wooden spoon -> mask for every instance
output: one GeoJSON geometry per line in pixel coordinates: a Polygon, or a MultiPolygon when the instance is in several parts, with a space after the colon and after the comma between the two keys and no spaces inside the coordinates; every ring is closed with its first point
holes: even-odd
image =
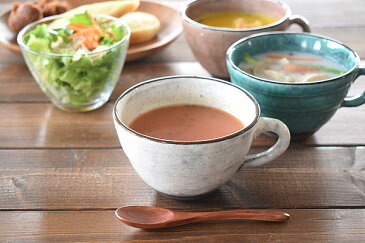
{"type": "Polygon", "coordinates": [[[120,221],[130,226],[145,229],[153,229],[170,227],[209,220],[222,220],[237,219],[246,220],[269,221],[284,221],[289,219],[290,215],[284,212],[269,210],[241,210],[225,211],[203,212],[181,212],[163,208],[146,206],[127,206],[118,208],[115,212],[115,214],[120,221]]]}

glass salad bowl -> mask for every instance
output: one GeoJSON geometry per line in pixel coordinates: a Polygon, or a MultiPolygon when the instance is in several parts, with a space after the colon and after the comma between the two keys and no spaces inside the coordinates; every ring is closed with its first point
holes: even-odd
{"type": "Polygon", "coordinates": [[[115,87],[124,64],[128,48],[130,33],[130,29],[120,19],[109,16],[92,16],[86,12],[72,16],[58,15],[45,18],[30,24],[19,32],[17,40],[28,67],[41,89],[56,106],[64,110],[73,111],[89,111],[99,108],[108,101],[115,87]]]}

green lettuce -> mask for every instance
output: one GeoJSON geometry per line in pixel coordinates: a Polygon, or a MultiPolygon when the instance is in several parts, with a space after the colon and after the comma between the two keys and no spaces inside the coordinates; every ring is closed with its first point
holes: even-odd
{"type": "MultiPolygon", "coordinates": [[[[113,88],[118,78],[119,73],[117,69],[118,63],[122,62],[124,57],[121,53],[126,48],[127,42],[117,47],[104,52],[93,54],[87,54],[73,53],[77,56],[59,56],[45,55],[30,53],[29,56],[36,73],[35,76],[39,76],[41,88],[64,104],[75,106],[81,106],[91,102],[109,87],[113,88]]],[[[66,38],[73,33],[71,29],[61,29],[49,30],[47,25],[43,24],[38,26],[24,36],[24,43],[32,50],[44,53],[52,53],[52,43],[58,40],[58,35],[65,41],[70,41],[66,38]]],[[[113,25],[111,28],[114,32],[114,38],[108,34],[101,39],[100,43],[105,46],[109,46],[120,40],[125,36],[126,30],[124,27],[117,27],[113,25]]],[[[79,24],[88,24],[85,15],[89,19],[86,13],[76,15],[70,19],[71,22],[79,24]]],[[[71,53],[68,49],[58,53],[71,53]]]]}
{"type": "Polygon", "coordinates": [[[256,61],[249,53],[245,52],[243,55],[243,59],[245,63],[255,63],[256,61]]]}
{"type": "Polygon", "coordinates": [[[330,68],[320,65],[309,65],[307,66],[312,66],[320,70],[326,71],[330,73],[340,75],[346,73],[342,71],[337,69],[330,68]]]}
{"type": "Polygon", "coordinates": [[[74,24],[87,25],[92,25],[92,21],[91,21],[87,12],[86,10],[85,12],[80,14],[76,14],[69,19],[70,23],[74,24]]]}

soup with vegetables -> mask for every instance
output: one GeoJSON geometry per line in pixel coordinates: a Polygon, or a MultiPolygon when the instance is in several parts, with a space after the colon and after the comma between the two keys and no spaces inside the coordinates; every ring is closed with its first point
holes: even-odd
{"type": "Polygon", "coordinates": [[[211,107],[196,105],[173,105],[158,108],[144,113],[136,118],[129,126],[132,129],[142,134],[157,138],[178,141],[193,141],[211,139],[217,138],[231,134],[243,128],[244,126],[242,122],[232,115],[224,111],[211,107]]]}
{"type": "Polygon", "coordinates": [[[269,53],[257,55],[252,57],[248,53],[244,53],[243,60],[239,67],[244,71],[255,76],[266,79],[277,81],[299,83],[303,83],[324,80],[336,77],[344,73],[345,71],[343,67],[335,61],[313,54],[301,52],[277,52],[273,53],[269,53]]]}
{"type": "Polygon", "coordinates": [[[231,28],[254,28],[262,26],[272,24],[278,20],[269,16],[263,15],[257,13],[239,12],[220,12],[218,13],[212,13],[201,17],[196,19],[197,22],[207,25],[216,27],[231,28]]]}

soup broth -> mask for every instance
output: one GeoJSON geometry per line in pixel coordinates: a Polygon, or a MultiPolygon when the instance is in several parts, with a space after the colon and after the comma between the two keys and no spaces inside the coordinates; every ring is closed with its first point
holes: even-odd
{"type": "Polygon", "coordinates": [[[241,12],[222,12],[218,13],[212,13],[201,17],[196,19],[197,22],[207,25],[216,27],[231,28],[254,28],[262,26],[271,24],[277,21],[277,19],[267,16],[255,13],[241,12]]]}
{"type": "Polygon", "coordinates": [[[239,65],[242,70],[248,73],[261,78],[277,81],[287,82],[302,83],[324,80],[336,77],[345,73],[344,67],[338,63],[329,59],[314,54],[301,52],[277,52],[273,53],[268,53],[257,55],[252,57],[246,52],[243,57],[243,62],[239,65]]]}
{"type": "Polygon", "coordinates": [[[180,141],[193,141],[204,140],[222,137],[233,133],[243,128],[244,126],[242,122],[232,115],[224,111],[211,107],[196,105],[174,105],[157,108],[142,114],[132,121],[129,127],[134,130],[142,134],[161,139],[180,141]]]}

